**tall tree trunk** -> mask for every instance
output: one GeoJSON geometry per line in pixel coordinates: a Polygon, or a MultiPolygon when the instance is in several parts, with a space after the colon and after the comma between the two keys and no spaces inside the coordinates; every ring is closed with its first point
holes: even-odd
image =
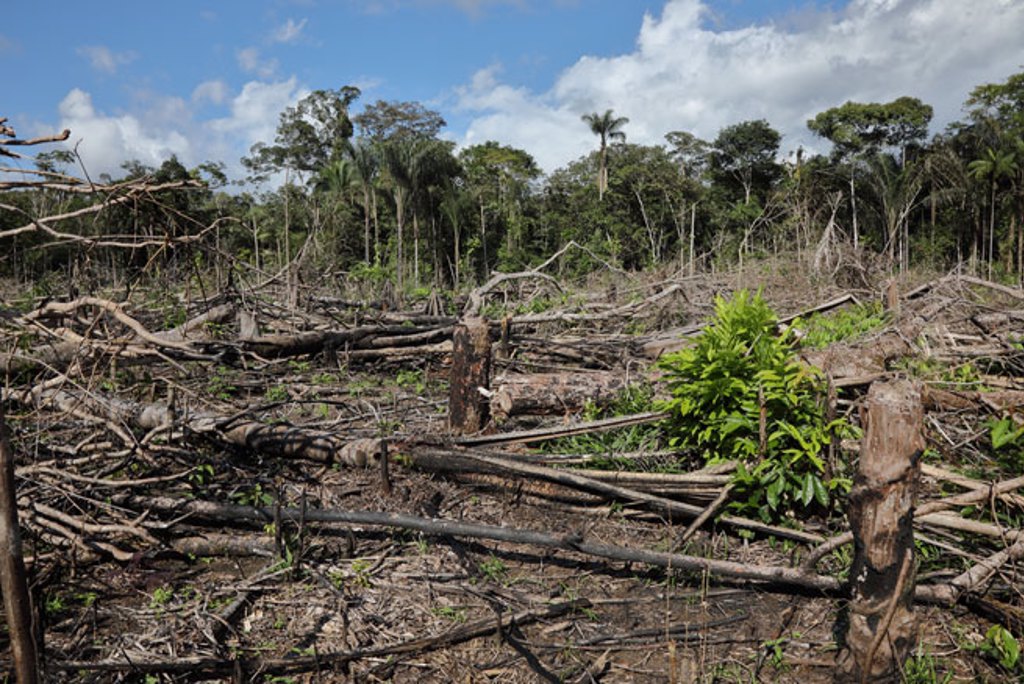
{"type": "Polygon", "coordinates": [[[413,287],[419,287],[420,282],[419,265],[419,227],[418,212],[414,211],[413,214],[414,261],[413,278],[413,287]]]}
{"type": "Polygon", "coordinates": [[[401,190],[395,193],[397,231],[396,240],[396,288],[401,298],[404,284],[403,264],[404,265],[403,243],[404,239],[404,198],[401,190]]]}
{"type": "Polygon", "coordinates": [[[370,190],[368,186],[364,186],[363,190],[364,204],[364,260],[367,264],[371,264],[371,249],[370,245],[371,233],[371,209],[370,190]]]}
{"type": "Polygon", "coordinates": [[[851,169],[850,186],[850,197],[852,220],[852,226],[853,246],[855,251],[859,248],[859,236],[858,219],[856,199],[855,182],[855,173],[851,169]]]}

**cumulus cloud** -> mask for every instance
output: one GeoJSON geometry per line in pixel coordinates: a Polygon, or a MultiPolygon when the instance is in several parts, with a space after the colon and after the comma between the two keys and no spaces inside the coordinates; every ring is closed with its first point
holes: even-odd
{"type": "Polygon", "coordinates": [[[77,87],[68,93],[59,105],[60,127],[72,130],[70,143],[78,144],[78,150],[91,173],[104,173],[117,174],[123,161],[136,160],[149,165],[157,165],[174,153],[182,157],[190,157],[192,152],[190,141],[182,132],[148,125],[140,117],[133,115],[105,115],[94,107],[91,95],[77,87]]]}
{"type": "Polygon", "coordinates": [[[282,43],[289,43],[298,40],[307,22],[305,18],[296,23],[293,19],[289,18],[285,23],[274,30],[271,37],[273,42],[282,43]]]}
{"type": "Polygon", "coordinates": [[[685,130],[711,140],[723,126],[763,117],[784,135],[783,150],[824,145],[807,131],[805,122],[819,112],[847,101],[888,101],[904,95],[918,97],[935,108],[935,130],[960,117],[961,104],[975,85],[1003,80],[1024,65],[1020,36],[1024,33],[1024,3],[1007,0],[852,0],[843,12],[803,13],[795,26],[766,24],[727,30],[711,29],[709,5],[699,0],[667,0],[660,14],[644,16],[633,52],[610,57],[584,56],[561,74],[548,92],[538,93],[503,85],[495,68],[479,71],[470,83],[455,92],[459,108],[475,115],[461,142],[468,144],[494,139],[529,150],[547,171],[564,164],[593,147],[592,135],[579,118],[582,114],[610,108],[631,120],[625,129],[630,142],[660,144],[666,131],[685,130]]]}
{"type": "Polygon", "coordinates": [[[106,74],[115,74],[119,67],[130,63],[136,59],[137,54],[132,51],[116,52],[105,46],[99,45],[78,47],[76,53],[88,59],[92,68],[106,74]]]}
{"type": "Polygon", "coordinates": [[[150,166],[158,166],[173,154],[186,166],[194,166],[209,160],[224,161],[230,176],[238,178],[244,175],[239,159],[257,142],[271,142],[275,134],[280,112],[292,105],[308,93],[294,77],[285,81],[273,82],[251,81],[233,96],[224,84],[214,81],[199,84],[193,91],[193,104],[217,96],[228,106],[227,116],[197,122],[187,102],[179,97],[151,97],[145,110],[128,114],[110,114],[97,109],[89,92],[76,88],[70,91],[59,105],[60,124],[57,129],[68,128],[73,132],[68,145],[76,145],[90,173],[94,175],[104,173],[119,176],[123,161],[136,160],[150,166]]]}

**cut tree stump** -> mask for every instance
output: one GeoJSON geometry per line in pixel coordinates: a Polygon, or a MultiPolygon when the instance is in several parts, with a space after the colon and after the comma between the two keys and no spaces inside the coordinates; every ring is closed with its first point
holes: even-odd
{"type": "Polygon", "coordinates": [[[478,317],[467,317],[454,327],[452,339],[452,364],[449,403],[449,427],[455,434],[470,434],[479,432],[488,422],[489,417],[487,392],[489,394],[491,358],[491,348],[488,325],[485,319],[478,317]]]}
{"type": "Polygon", "coordinates": [[[592,372],[588,373],[555,373],[512,375],[505,376],[495,390],[490,400],[490,413],[497,421],[516,415],[560,415],[580,411],[588,401],[598,405],[604,405],[611,401],[626,385],[624,376],[611,372],[592,372]]]}
{"type": "Polygon", "coordinates": [[[857,473],[849,499],[849,517],[855,543],[853,564],[850,571],[851,599],[843,649],[838,653],[836,682],[873,682],[898,681],[902,666],[917,642],[917,624],[912,609],[914,593],[914,550],[912,525],[920,469],[919,460],[925,446],[923,431],[923,408],[919,389],[909,381],[902,380],[889,383],[874,383],[869,390],[863,420],[866,430],[857,473]]]}

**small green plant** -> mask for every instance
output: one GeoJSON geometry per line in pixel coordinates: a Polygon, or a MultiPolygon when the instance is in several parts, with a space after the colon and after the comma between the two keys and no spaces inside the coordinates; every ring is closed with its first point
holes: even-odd
{"type": "Polygon", "coordinates": [[[189,480],[194,486],[201,487],[208,485],[213,479],[215,473],[214,468],[211,464],[201,464],[193,468],[189,476],[189,480]]]}
{"type": "Polygon", "coordinates": [[[745,513],[757,513],[764,521],[781,520],[788,512],[830,506],[835,494],[848,492],[851,481],[828,473],[821,452],[847,426],[843,420],[826,421],[822,400],[824,385],[820,372],[799,362],[794,356],[790,329],[776,334],[776,316],[760,295],[741,290],[730,300],[716,299],[716,317],[693,346],[666,356],[660,363],[672,396],[660,406],[670,414],[665,425],[671,446],[700,450],[707,462],[734,460],[738,465],[732,482],[736,496],[730,507],[745,513]]]}
{"type": "Polygon", "coordinates": [[[495,583],[502,584],[507,580],[508,569],[505,563],[492,555],[487,559],[480,563],[479,568],[481,575],[485,578],[495,583]]]}
{"type": "Polygon", "coordinates": [[[803,346],[810,348],[823,348],[838,342],[853,340],[879,329],[888,324],[888,318],[880,302],[870,302],[846,307],[829,314],[814,313],[805,320],[798,319],[793,323],[793,327],[803,330],[805,334],[801,342],[803,346]]]}
{"type": "Polygon", "coordinates": [[[247,490],[236,492],[230,497],[241,505],[254,506],[267,506],[273,503],[273,498],[269,493],[265,491],[260,483],[256,483],[247,490]]]}
{"type": "Polygon", "coordinates": [[[309,371],[311,367],[310,361],[290,359],[288,365],[291,371],[297,373],[305,373],[309,371]]]}
{"type": "Polygon", "coordinates": [[[86,608],[92,607],[95,603],[98,597],[96,592],[88,591],[90,592],[82,592],[75,594],[75,598],[86,608]]]}
{"type": "Polygon", "coordinates": [[[418,394],[423,394],[426,389],[426,384],[423,371],[420,369],[406,369],[398,371],[395,382],[398,387],[411,389],[418,394]]]}
{"type": "Polygon", "coordinates": [[[168,585],[163,585],[153,590],[150,602],[150,607],[158,609],[168,604],[174,596],[174,588],[168,585]]]}
{"type": "Polygon", "coordinates": [[[230,380],[231,370],[224,366],[217,366],[207,382],[206,389],[209,394],[221,400],[229,400],[236,393],[237,387],[232,384],[230,380]]]}
{"type": "Polygon", "coordinates": [[[989,431],[990,440],[993,448],[998,451],[1008,446],[1014,446],[1022,435],[1024,435],[1024,426],[1019,426],[1009,417],[1004,417],[999,419],[991,418],[985,424],[989,431]]]}
{"type": "Polygon", "coordinates": [[[903,664],[902,681],[906,684],[949,684],[953,678],[953,674],[949,671],[940,676],[938,669],[938,661],[931,653],[919,647],[915,653],[903,664]]]}
{"type": "Polygon", "coordinates": [[[466,620],[466,609],[452,606],[437,606],[432,609],[433,614],[456,623],[464,623],[466,620]]]}
{"type": "Polygon", "coordinates": [[[45,601],[44,608],[47,615],[54,615],[58,614],[66,609],[66,604],[63,596],[59,594],[53,594],[47,596],[45,601]]]}
{"type": "Polygon", "coordinates": [[[1016,668],[1020,660],[1020,644],[1010,631],[1000,625],[993,625],[986,633],[985,638],[979,647],[980,651],[996,661],[1007,670],[1012,670],[1016,668]]]}
{"type": "Polygon", "coordinates": [[[286,387],[282,385],[273,385],[268,387],[264,395],[267,402],[274,402],[274,403],[287,401],[290,397],[286,387]]]}
{"type": "Polygon", "coordinates": [[[368,588],[372,587],[372,580],[370,574],[372,567],[371,561],[364,559],[357,559],[352,562],[353,582],[358,586],[368,588]]]}

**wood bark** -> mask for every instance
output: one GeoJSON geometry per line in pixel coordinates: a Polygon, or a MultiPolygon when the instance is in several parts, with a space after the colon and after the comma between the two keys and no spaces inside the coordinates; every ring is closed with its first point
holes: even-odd
{"type": "Polygon", "coordinates": [[[611,372],[591,372],[587,373],[551,373],[504,376],[490,400],[490,413],[498,421],[517,415],[560,415],[579,411],[589,402],[599,405],[607,405],[626,385],[625,376],[611,372]]]}
{"type": "Polygon", "coordinates": [[[36,643],[34,638],[32,612],[21,542],[15,490],[14,455],[6,434],[2,404],[0,404],[0,591],[2,591],[8,632],[16,679],[19,684],[33,684],[39,681],[36,643]]]}
{"type": "Polygon", "coordinates": [[[839,656],[837,681],[856,682],[897,681],[904,662],[917,642],[917,627],[912,605],[914,593],[913,570],[913,520],[917,486],[920,478],[919,459],[925,446],[923,434],[923,410],[919,389],[908,381],[873,384],[868,394],[864,419],[866,431],[854,487],[849,497],[849,517],[855,540],[854,560],[851,569],[851,598],[844,647],[839,656]]]}
{"type": "Polygon", "coordinates": [[[491,349],[488,324],[484,318],[468,317],[454,327],[452,342],[452,364],[449,403],[449,427],[456,434],[470,434],[478,432],[487,424],[489,416],[486,394],[490,389],[491,349]]]}

